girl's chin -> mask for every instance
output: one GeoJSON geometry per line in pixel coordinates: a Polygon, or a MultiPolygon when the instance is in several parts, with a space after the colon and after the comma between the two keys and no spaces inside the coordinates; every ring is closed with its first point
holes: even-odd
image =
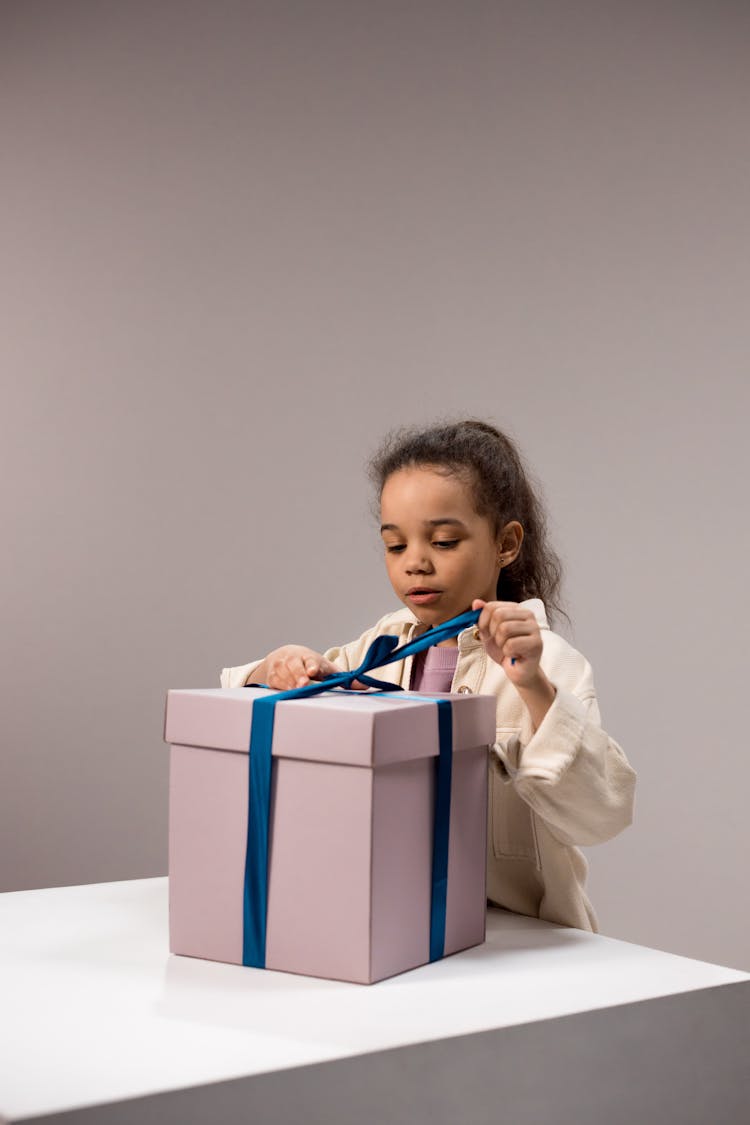
{"type": "Polygon", "coordinates": [[[459,615],[463,611],[428,605],[416,606],[406,602],[407,606],[416,617],[419,623],[435,627],[444,623],[459,615]]]}

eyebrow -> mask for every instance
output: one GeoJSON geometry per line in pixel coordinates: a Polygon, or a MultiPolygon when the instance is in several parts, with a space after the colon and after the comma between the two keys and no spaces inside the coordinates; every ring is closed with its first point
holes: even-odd
{"type": "MultiPolygon", "coordinates": [[[[446,525],[450,525],[459,527],[465,530],[466,526],[462,521],[456,518],[448,517],[422,521],[427,526],[436,527],[446,525]]],[[[382,524],[380,529],[381,533],[386,530],[395,531],[399,531],[398,525],[392,524],[382,524]]]]}

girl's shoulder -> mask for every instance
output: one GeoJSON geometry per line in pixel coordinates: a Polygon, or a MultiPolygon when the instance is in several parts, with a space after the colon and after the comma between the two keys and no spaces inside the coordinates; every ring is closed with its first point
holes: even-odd
{"type": "Polygon", "coordinates": [[[518,603],[519,607],[529,610],[533,613],[541,630],[546,630],[551,631],[544,603],[540,598],[531,598],[518,603]]]}
{"type": "Polygon", "coordinates": [[[519,604],[533,612],[540,628],[543,646],[541,665],[546,674],[560,686],[567,687],[579,694],[594,695],[593,674],[589,660],[569,641],[550,627],[543,601],[539,599],[530,599],[519,604]]]}
{"type": "Polygon", "coordinates": [[[387,613],[372,626],[369,632],[376,634],[392,632],[397,633],[406,633],[411,631],[418,621],[415,615],[405,607],[401,607],[400,609],[387,613]]]}
{"type": "Polygon", "coordinates": [[[361,635],[357,643],[361,645],[366,645],[381,635],[393,635],[399,638],[399,643],[403,643],[412,636],[419,623],[415,615],[405,607],[385,614],[361,635]]]}
{"type": "Polygon", "coordinates": [[[371,643],[379,636],[387,634],[395,635],[401,644],[408,637],[415,627],[417,619],[406,607],[399,610],[392,611],[382,617],[356,639],[343,645],[328,649],[325,653],[326,658],[346,669],[350,669],[359,665],[371,643]]]}

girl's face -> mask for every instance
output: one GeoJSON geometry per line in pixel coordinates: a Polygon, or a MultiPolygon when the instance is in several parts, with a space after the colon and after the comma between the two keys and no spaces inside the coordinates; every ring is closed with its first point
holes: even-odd
{"type": "Polygon", "coordinates": [[[495,600],[499,570],[500,546],[489,520],[475,512],[467,486],[457,477],[425,466],[400,469],[387,478],[381,494],[381,529],[389,578],[397,596],[425,624],[435,626],[469,609],[474,599],[495,600]]]}

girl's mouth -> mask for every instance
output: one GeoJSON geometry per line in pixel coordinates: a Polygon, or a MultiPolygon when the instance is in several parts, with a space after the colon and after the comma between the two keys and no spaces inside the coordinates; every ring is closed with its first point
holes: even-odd
{"type": "Polygon", "coordinates": [[[435,601],[440,597],[441,592],[428,590],[413,590],[407,594],[407,598],[416,604],[424,605],[425,604],[430,604],[435,601]]]}

